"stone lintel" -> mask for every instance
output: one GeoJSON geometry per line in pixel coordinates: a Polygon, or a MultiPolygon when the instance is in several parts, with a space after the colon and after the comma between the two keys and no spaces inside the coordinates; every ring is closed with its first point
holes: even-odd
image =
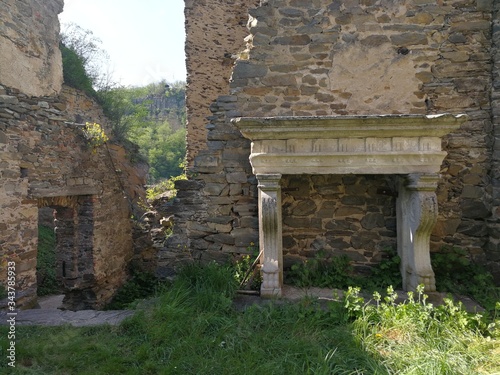
{"type": "Polygon", "coordinates": [[[423,136],[440,137],[460,127],[468,118],[465,114],[454,115],[450,114],[439,114],[437,115],[377,115],[355,116],[289,116],[267,117],[247,117],[235,118],[231,120],[244,136],[252,141],[266,139],[300,139],[313,138],[322,139],[347,137],[345,138],[388,137],[418,137],[423,136]]]}
{"type": "Polygon", "coordinates": [[[30,196],[33,198],[46,198],[68,196],[98,195],[99,193],[98,187],[93,186],[70,186],[62,187],[58,189],[54,188],[47,189],[43,188],[32,188],[30,191],[30,196]]]}

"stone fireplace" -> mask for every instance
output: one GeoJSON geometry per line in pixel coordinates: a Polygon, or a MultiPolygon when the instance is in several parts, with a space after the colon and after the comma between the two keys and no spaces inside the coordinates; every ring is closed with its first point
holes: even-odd
{"type": "Polygon", "coordinates": [[[430,116],[418,115],[336,116],[314,117],[244,117],[231,120],[244,136],[252,141],[250,162],[258,181],[259,230],[260,247],[263,251],[262,260],[263,282],[261,288],[261,296],[281,296],[283,284],[283,256],[282,233],[281,192],[280,182],[282,175],[305,174],[376,174],[393,175],[397,179],[398,197],[396,201],[397,223],[397,243],[398,253],[401,258],[401,271],[404,290],[414,290],[420,284],[424,284],[426,292],[435,291],[434,275],[430,262],[429,239],[437,217],[437,202],[436,191],[441,165],[447,153],[441,149],[441,138],[459,127],[468,117],[464,115],[443,114],[430,116]]]}

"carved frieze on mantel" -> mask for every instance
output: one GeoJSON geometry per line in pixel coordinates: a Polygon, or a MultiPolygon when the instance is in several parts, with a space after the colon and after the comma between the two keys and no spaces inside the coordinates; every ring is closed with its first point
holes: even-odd
{"type": "Polygon", "coordinates": [[[441,114],[429,116],[421,115],[338,116],[316,117],[299,117],[237,118],[232,120],[244,136],[252,141],[252,146],[250,158],[254,173],[311,174],[347,173],[374,174],[437,173],[446,154],[441,147],[441,137],[456,129],[468,118],[464,115],[441,114]]]}

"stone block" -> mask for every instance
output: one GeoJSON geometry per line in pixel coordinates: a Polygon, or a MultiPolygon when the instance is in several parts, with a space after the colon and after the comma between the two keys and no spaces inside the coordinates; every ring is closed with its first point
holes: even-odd
{"type": "Polygon", "coordinates": [[[279,11],[280,14],[286,17],[302,17],[304,16],[304,12],[302,10],[294,8],[280,8],[279,11]]]}
{"type": "Polygon", "coordinates": [[[227,184],[207,183],[203,189],[204,193],[210,196],[219,196],[228,185],[227,184]]]}
{"type": "Polygon", "coordinates": [[[222,244],[234,245],[235,243],[235,239],[232,235],[223,233],[219,233],[211,235],[210,235],[204,238],[208,241],[214,242],[222,244]]]}
{"type": "Polygon", "coordinates": [[[328,238],[327,240],[327,244],[331,247],[336,255],[340,255],[341,254],[337,251],[339,250],[343,250],[347,249],[351,247],[351,245],[344,240],[340,238],[328,238]]]}
{"type": "Polygon", "coordinates": [[[229,254],[221,251],[221,249],[209,249],[202,252],[201,252],[200,256],[200,260],[203,262],[210,262],[214,261],[217,263],[222,264],[226,264],[229,262],[230,258],[229,254]]]}
{"type": "Polygon", "coordinates": [[[0,104],[18,104],[19,102],[18,98],[16,96],[6,95],[0,95],[0,104]]]}
{"type": "Polygon", "coordinates": [[[351,244],[353,248],[358,249],[374,249],[377,242],[380,241],[380,234],[373,232],[368,232],[362,231],[364,232],[357,232],[351,236],[351,244]]]}
{"type": "Polygon", "coordinates": [[[178,180],[174,182],[174,185],[176,189],[181,190],[198,190],[202,189],[204,185],[203,181],[188,179],[190,180],[178,180]]]}
{"type": "Polygon", "coordinates": [[[383,215],[379,213],[369,212],[371,213],[368,213],[362,218],[360,222],[362,227],[366,229],[380,228],[385,226],[385,219],[383,215]]]}
{"type": "Polygon", "coordinates": [[[218,167],[220,162],[220,159],[218,155],[198,155],[195,159],[195,160],[194,164],[196,168],[203,167],[218,167]]]}
{"type": "Polygon", "coordinates": [[[484,188],[482,188],[478,186],[473,186],[467,185],[463,188],[461,196],[463,198],[467,198],[478,199],[484,197],[485,191],[484,193],[484,188]]]}
{"type": "Polygon", "coordinates": [[[344,207],[340,207],[336,210],[335,215],[337,217],[356,216],[362,215],[364,212],[364,210],[358,207],[354,206],[342,206],[344,207]]]}
{"type": "Polygon", "coordinates": [[[486,206],[483,202],[475,200],[469,199],[464,199],[460,204],[461,211],[464,218],[477,219],[483,219],[489,217],[491,214],[490,210],[486,206]]]}
{"type": "Polygon", "coordinates": [[[487,12],[492,10],[493,8],[493,0],[477,0],[476,2],[476,6],[478,11],[483,11],[487,12]]]}
{"type": "Polygon", "coordinates": [[[361,40],[360,39],[361,46],[362,45],[369,48],[378,47],[385,43],[390,43],[390,42],[389,38],[385,35],[371,35],[361,40]]]}
{"type": "Polygon", "coordinates": [[[262,79],[262,83],[268,86],[296,86],[297,84],[297,79],[295,75],[287,74],[280,74],[282,75],[267,76],[262,79]]]}
{"type": "Polygon", "coordinates": [[[235,246],[241,246],[246,247],[251,246],[252,243],[255,244],[259,242],[259,236],[258,231],[252,228],[236,228],[232,230],[231,234],[234,239],[235,246]]]}
{"type": "Polygon", "coordinates": [[[246,183],[248,178],[246,173],[244,172],[233,172],[227,174],[226,177],[228,183],[246,183]]]}
{"type": "Polygon", "coordinates": [[[237,79],[256,78],[261,77],[265,77],[268,72],[268,68],[263,65],[257,65],[244,61],[239,61],[236,65],[233,71],[233,77],[237,79]]]}
{"type": "Polygon", "coordinates": [[[208,249],[209,245],[209,242],[203,239],[195,239],[197,240],[192,240],[191,243],[190,247],[193,249],[198,250],[204,250],[208,249]]]}
{"type": "Polygon", "coordinates": [[[259,224],[258,217],[247,216],[245,217],[240,218],[239,223],[240,227],[245,228],[249,228],[258,229],[259,224]]]}
{"type": "Polygon", "coordinates": [[[475,237],[480,237],[487,236],[488,234],[488,228],[486,224],[487,223],[470,220],[463,220],[457,229],[457,232],[470,236],[475,237]]]}
{"type": "Polygon", "coordinates": [[[205,234],[216,233],[216,231],[215,229],[211,227],[197,222],[189,221],[187,224],[187,228],[192,231],[195,231],[205,233],[205,234]]]}
{"type": "Polygon", "coordinates": [[[428,44],[427,36],[423,33],[411,32],[413,33],[405,33],[393,35],[390,38],[393,44],[399,46],[423,45],[428,44]]]}
{"type": "Polygon", "coordinates": [[[230,216],[218,216],[216,217],[211,217],[206,219],[208,223],[226,224],[231,223],[234,219],[234,217],[230,216]]]}
{"type": "Polygon", "coordinates": [[[230,186],[229,195],[232,196],[237,196],[242,195],[242,184],[238,183],[231,183],[230,186]]]}

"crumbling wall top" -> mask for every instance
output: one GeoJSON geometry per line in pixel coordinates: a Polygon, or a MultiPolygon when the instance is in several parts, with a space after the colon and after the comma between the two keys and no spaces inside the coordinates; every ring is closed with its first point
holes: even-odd
{"type": "Polygon", "coordinates": [[[29,1],[9,0],[0,0],[0,7],[2,15],[0,22],[0,67],[9,67],[9,69],[0,69],[0,85],[14,88],[27,95],[38,96],[54,95],[60,91],[63,79],[61,55],[58,47],[60,26],[57,15],[63,11],[63,0],[33,0],[29,1]]]}

